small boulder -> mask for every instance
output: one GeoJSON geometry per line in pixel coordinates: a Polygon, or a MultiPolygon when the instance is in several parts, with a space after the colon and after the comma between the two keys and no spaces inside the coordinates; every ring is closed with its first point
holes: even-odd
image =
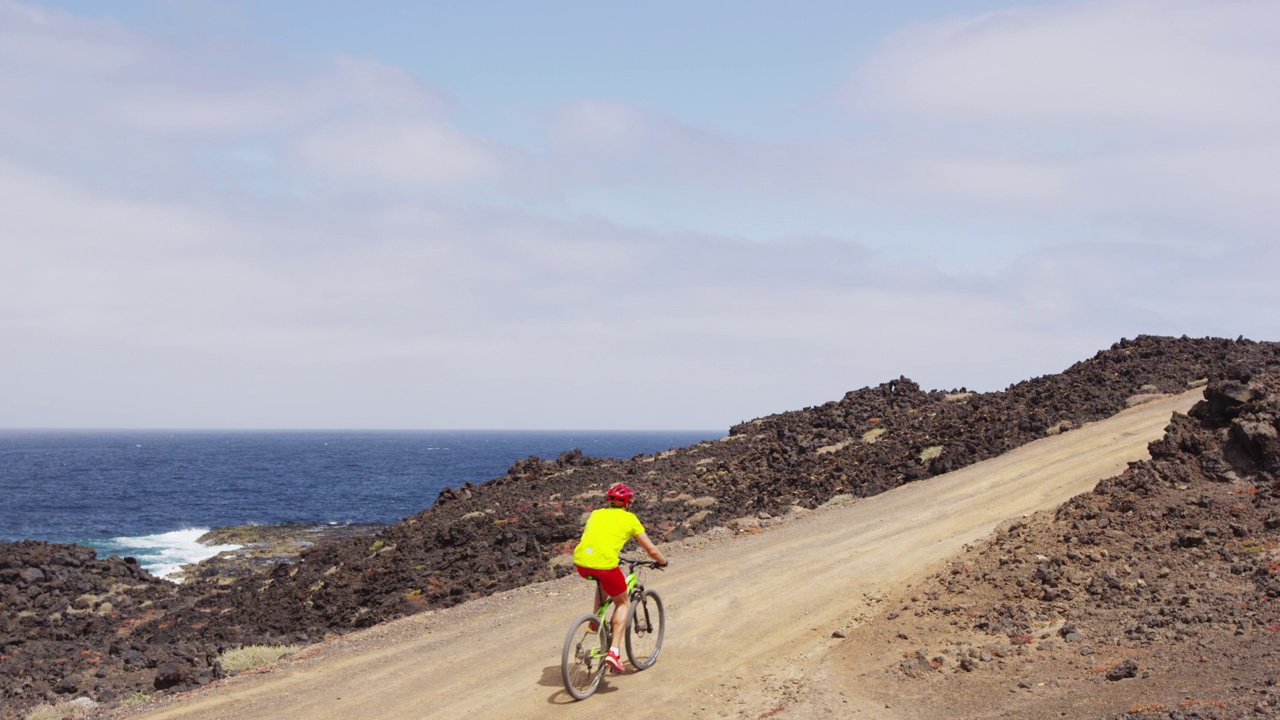
{"type": "Polygon", "coordinates": [[[1139,667],[1136,661],[1132,659],[1128,659],[1118,664],[1107,670],[1105,676],[1108,681],[1118,681],[1124,679],[1136,677],[1139,667]]]}
{"type": "Polygon", "coordinates": [[[153,684],[156,690],[163,690],[182,685],[186,685],[192,683],[191,670],[186,663],[174,658],[160,664],[157,668],[153,684]]]}
{"type": "Polygon", "coordinates": [[[35,567],[31,567],[22,570],[19,574],[19,576],[23,582],[30,584],[37,583],[46,580],[46,574],[40,569],[35,567]]]}
{"type": "Polygon", "coordinates": [[[1078,642],[1084,639],[1083,635],[1079,631],[1076,625],[1071,622],[1067,622],[1059,629],[1058,634],[1068,643],[1073,643],[1078,642]]]}
{"type": "Polygon", "coordinates": [[[1197,547],[1203,545],[1206,540],[1206,536],[1199,532],[1184,532],[1179,532],[1176,545],[1184,548],[1197,547]]]}

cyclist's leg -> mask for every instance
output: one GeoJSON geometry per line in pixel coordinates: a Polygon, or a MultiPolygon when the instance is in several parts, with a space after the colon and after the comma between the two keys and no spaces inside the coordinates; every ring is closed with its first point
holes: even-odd
{"type": "Polygon", "coordinates": [[[623,641],[630,608],[626,580],[620,568],[614,568],[610,570],[597,570],[584,568],[579,565],[578,570],[583,577],[592,577],[597,581],[596,610],[600,608],[608,597],[613,601],[612,616],[606,620],[610,622],[615,644],[623,641]]]}
{"type": "Polygon", "coordinates": [[[626,625],[628,621],[630,610],[628,593],[625,591],[612,597],[613,604],[613,612],[611,621],[613,636],[613,645],[617,646],[622,643],[625,636],[626,625]]]}
{"type": "Polygon", "coordinates": [[[593,577],[595,588],[593,612],[598,612],[600,609],[608,599],[608,598],[598,578],[593,577]]]}

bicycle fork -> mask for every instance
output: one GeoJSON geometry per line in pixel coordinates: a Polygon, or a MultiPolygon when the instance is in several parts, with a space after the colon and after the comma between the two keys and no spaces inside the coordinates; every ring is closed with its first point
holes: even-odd
{"type": "Polygon", "coordinates": [[[639,592],[634,593],[632,597],[633,613],[632,623],[634,624],[634,632],[639,633],[647,633],[653,631],[652,621],[650,616],[648,604],[645,600],[642,587],[639,592]]]}

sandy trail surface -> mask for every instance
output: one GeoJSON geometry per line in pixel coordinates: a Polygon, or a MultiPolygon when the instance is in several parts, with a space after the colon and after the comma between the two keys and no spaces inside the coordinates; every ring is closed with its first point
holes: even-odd
{"type": "MultiPolygon", "coordinates": [[[[875,612],[882,597],[923,575],[1004,520],[1051,508],[1124,470],[1128,462],[1147,458],[1146,443],[1161,437],[1172,412],[1186,412],[1202,394],[1196,391],[1153,401],[1076,430],[1043,439],[991,460],[868,498],[801,513],[762,534],[691,539],[665,547],[672,564],[666,573],[649,572],[645,580],[667,601],[668,627],[661,658],[651,670],[607,676],[596,696],[574,703],[559,685],[560,649],[570,622],[589,608],[590,585],[574,576],[503,593],[446,610],[423,613],[312,647],[267,674],[241,675],[149,711],[147,719],[270,718],[274,720],[340,718],[588,718],[605,711],[625,718],[816,717],[911,718],[911,708],[890,708],[860,696],[855,683],[831,682],[850,670],[828,665],[840,637],[875,612]]],[[[839,656],[857,655],[845,646],[839,656]]]]}

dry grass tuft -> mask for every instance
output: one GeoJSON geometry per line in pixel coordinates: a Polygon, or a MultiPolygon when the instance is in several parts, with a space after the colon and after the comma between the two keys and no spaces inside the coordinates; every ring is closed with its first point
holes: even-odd
{"type": "Polygon", "coordinates": [[[944,446],[940,445],[928,447],[922,450],[919,457],[922,462],[927,462],[940,456],[944,450],[944,446]]]}
{"type": "Polygon", "coordinates": [[[67,719],[76,720],[89,717],[92,712],[98,707],[98,703],[87,697],[83,697],[55,705],[42,704],[32,709],[25,720],[63,720],[67,719]]]}
{"type": "Polygon", "coordinates": [[[220,657],[220,661],[224,670],[229,673],[236,673],[259,668],[279,660],[283,655],[297,651],[300,647],[283,645],[267,646],[249,646],[226,651],[220,657]]]}

